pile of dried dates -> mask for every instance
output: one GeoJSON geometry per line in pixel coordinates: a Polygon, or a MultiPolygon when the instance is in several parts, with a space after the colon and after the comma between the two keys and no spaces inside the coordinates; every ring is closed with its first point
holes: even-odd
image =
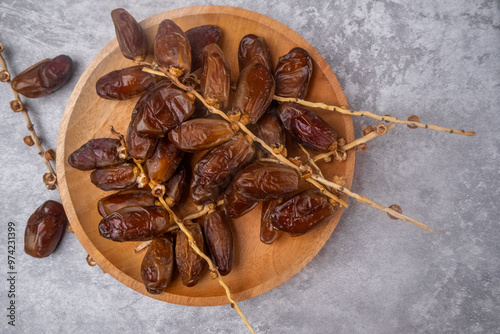
{"type": "Polygon", "coordinates": [[[181,232],[158,201],[160,196],[174,210],[188,201],[209,209],[206,215],[195,221],[185,221],[186,226],[200,249],[211,256],[221,275],[228,275],[232,269],[234,247],[231,220],[247,213],[263,201],[260,241],[270,245],[283,231],[298,237],[331,218],[336,208],[328,198],[302,180],[302,176],[296,169],[274,162],[270,153],[241,130],[238,124],[243,124],[277,152],[286,156],[286,136],[315,152],[336,150],[338,137],[335,130],[315,113],[293,102],[285,102],[278,105],[273,102],[273,95],[303,99],[306,95],[313,68],[311,58],[305,49],[297,47],[282,57],[274,69],[265,39],[249,34],[242,38],[238,48],[239,78],[235,91],[231,84],[229,65],[219,45],[223,33],[218,26],[206,25],[184,31],[171,20],[161,21],[154,42],[154,68],[170,72],[183,83],[203,96],[207,104],[225,112],[231,122],[213,114],[188,91],[179,89],[170,79],[143,71],[149,47],[145,34],[134,18],[125,9],[115,9],[112,15],[120,48],[124,56],[141,64],[108,73],[97,81],[96,92],[103,99],[121,100],[141,96],[132,111],[127,133],[123,137],[92,139],[70,155],[68,162],[72,167],[90,172],[91,183],[103,190],[116,192],[98,201],[98,210],[102,218],[98,226],[102,237],[119,242],[152,240],[142,262],[141,273],[147,292],[160,295],[167,288],[174,270],[178,270],[184,286],[194,286],[206,271],[206,263],[191,247],[187,236],[181,232]]]}

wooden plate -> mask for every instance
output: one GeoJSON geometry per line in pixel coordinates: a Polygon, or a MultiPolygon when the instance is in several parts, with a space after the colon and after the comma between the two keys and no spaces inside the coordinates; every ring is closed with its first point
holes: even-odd
{"type": "MultiPolygon", "coordinates": [[[[188,288],[182,285],[179,277],[175,276],[166,293],[154,296],[147,293],[141,281],[140,266],[144,252],[134,255],[133,250],[139,242],[118,243],[105,239],[99,235],[98,224],[101,218],[98,214],[96,204],[99,199],[110,194],[97,188],[90,182],[89,173],[71,168],[67,162],[68,156],[91,138],[111,137],[110,126],[125,134],[136,99],[125,101],[110,101],[99,98],[95,92],[96,80],[110,71],[134,65],[122,56],[115,38],[95,57],[78,82],[65,110],[59,133],[57,167],[59,187],[62,201],[69,219],[77,237],[86,250],[102,269],[127,286],[150,297],[176,304],[202,306],[219,305],[228,303],[222,288],[207,275],[194,287],[188,288]]],[[[184,30],[204,24],[215,24],[221,27],[224,35],[221,46],[231,66],[234,81],[238,80],[237,49],[241,37],[250,33],[263,36],[269,45],[274,64],[293,47],[300,46],[308,51],[313,59],[314,72],[307,99],[313,101],[320,101],[330,104],[347,106],[347,102],[333,72],[318,52],[304,39],[292,30],[280,23],[257,13],[237,8],[221,6],[200,6],[173,10],[156,15],[140,22],[148,36],[151,45],[160,22],[167,18],[172,19],[184,30]]],[[[340,218],[342,210],[338,210],[332,219],[304,236],[294,238],[283,234],[272,246],[260,243],[259,236],[261,205],[245,216],[232,221],[236,247],[234,269],[225,279],[237,301],[254,297],[278,286],[301,270],[318,252],[328,239],[340,218]]],[[[348,117],[324,111],[317,112],[330,123],[347,142],[354,140],[352,120],[348,117]]],[[[330,178],[334,175],[345,176],[349,188],[352,181],[354,166],[354,153],[350,152],[347,161],[339,163],[320,164],[326,176],[330,178]]]]}

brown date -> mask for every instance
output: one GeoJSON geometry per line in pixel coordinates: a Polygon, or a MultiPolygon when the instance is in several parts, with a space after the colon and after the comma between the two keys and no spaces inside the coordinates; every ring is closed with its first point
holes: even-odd
{"type": "Polygon", "coordinates": [[[54,252],[63,236],[68,222],[63,206],[59,203],[55,201],[49,200],[42,204],[29,218],[26,226],[24,238],[24,249],[27,254],[34,257],[39,258],[47,257],[54,252]]]}
{"type": "Polygon", "coordinates": [[[202,52],[202,70],[200,86],[202,93],[208,104],[214,106],[215,108],[225,110],[228,105],[231,88],[231,77],[229,65],[221,49],[217,44],[213,43],[206,46],[202,52]]]}
{"type": "Polygon", "coordinates": [[[142,28],[131,14],[122,8],[112,10],[111,15],[115,29],[118,43],[121,51],[124,57],[136,61],[144,61],[148,54],[148,45],[147,38],[142,28]]]}
{"type": "Polygon", "coordinates": [[[28,98],[36,98],[48,95],[59,89],[68,81],[72,74],[73,70],[73,63],[71,58],[66,55],[60,55],[52,59],[46,59],[30,67],[19,74],[12,80],[11,85],[12,89],[28,98]]]}
{"type": "Polygon", "coordinates": [[[199,205],[215,201],[229,183],[231,179],[236,173],[254,158],[255,150],[251,142],[246,139],[241,133],[237,133],[231,140],[216,147],[205,153],[198,163],[195,165],[193,179],[191,186],[192,192],[192,197],[195,203],[199,205]]]}
{"type": "Polygon", "coordinates": [[[105,191],[124,189],[131,188],[135,186],[137,177],[140,173],[140,170],[133,164],[122,164],[123,165],[105,167],[96,169],[90,174],[91,182],[96,186],[101,189],[105,191]]]}
{"type": "Polygon", "coordinates": [[[275,85],[273,77],[270,71],[265,65],[259,63],[255,63],[246,67],[240,75],[233,102],[231,113],[234,114],[239,112],[242,115],[241,122],[245,124],[255,124],[265,112],[271,103],[275,92],[275,85]]]}
{"type": "Polygon", "coordinates": [[[292,197],[276,207],[271,214],[272,225],[277,229],[295,235],[301,235],[311,230],[330,218],[334,214],[335,210],[326,197],[322,195],[316,190],[306,190],[292,197]]]}
{"type": "Polygon", "coordinates": [[[234,256],[233,242],[233,238],[230,225],[228,220],[224,213],[220,211],[213,211],[204,217],[204,231],[205,239],[209,248],[212,260],[217,267],[221,275],[224,276],[230,273],[232,269],[234,256]]]}
{"type": "Polygon", "coordinates": [[[312,74],[312,61],[308,52],[300,47],[297,47],[292,49],[289,53],[280,58],[276,67],[274,76],[276,83],[276,95],[286,97],[304,99],[306,95],[312,74]]]}
{"type": "Polygon", "coordinates": [[[111,195],[107,196],[103,198],[98,201],[98,211],[101,216],[105,217],[114,212],[126,207],[137,206],[154,206],[156,198],[151,194],[151,191],[147,190],[137,190],[123,190],[111,195]]]}
{"type": "Polygon", "coordinates": [[[126,143],[128,152],[131,157],[140,161],[144,161],[148,158],[154,153],[158,141],[159,140],[155,138],[145,137],[140,136],[136,131],[133,125],[133,119],[129,124],[127,131],[126,138],[126,143]]]}
{"type": "Polygon", "coordinates": [[[202,54],[202,50],[209,44],[214,43],[218,44],[222,35],[222,30],[216,25],[203,25],[201,26],[195,27],[188,30],[185,33],[189,41],[191,48],[191,71],[193,72],[200,68],[202,64],[201,56],[202,54]]]}
{"type": "Polygon", "coordinates": [[[146,289],[151,294],[159,294],[165,291],[171,280],[174,268],[174,250],[173,243],[166,238],[159,237],[153,239],[143,259],[141,266],[141,276],[146,289]]]}
{"type": "Polygon", "coordinates": [[[68,158],[68,163],[74,168],[81,170],[93,170],[93,169],[122,164],[125,160],[119,157],[119,149],[121,146],[120,140],[112,138],[100,138],[96,139],[92,139],[73,152],[68,158]]]}
{"type": "Polygon", "coordinates": [[[234,134],[230,123],[224,120],[204,118],[197,118],[182,123],[168,133],[168,137],[175,146],[181,150],[191,152],[203,150],[212,148],[231,139],[234,134]]]}
{"type": "Polygon", "coordinates": [[[173,21],[169,19],[165,19],[160,23],[154,42],[154,50],[156,61],[159,65],[167,69],[172,69],[176,72],[175,75],[179,77],[185,77],[191,72],[191,47],[188,38],[182,29],[173,21]]]}
{"type": "MultiPolygon", "coordinates": [[[[182,231],[178,232],[176,237],[175,254],[177,267],[181,277],[182,283],[186,286],[191,287],[197,284],[203,273],[206,261],[200,256],[190,247],[188,238],[182,231]]],[[[194,238],[196,244],[201,251],[205,252],[204,238],[202,232],[202,230],[199,224],[192,224],[186,225],[186,227],[194,238]]]]}
{"type": "Polygon", "coordinates": [[[226,214],[229,218],[237,218],[242,216],[252,210],[258,203],[258,201],[252,200],[245,197],[237,192],[234,188],[232,182],[226,189],[224,193],[224,210],[226,214]]]}
{"type": "Polygon", "coordinates": [[[261,163],[259,162],[250,164],[238,173],[233,180],[233,187],[236,192],[249,199],[259,201],[278,198],[298,190],[299,181],[299,177],[296,171],[289,167],[273,163],[261,163]]]}
{"type": "Polygon", "coordinates": [[[181,162],[179,166],[172,177],[165,183],[165,195],[167,202],[170,206],[174,206],[180,203],[185,188],[187,188],[189,180],[188,170],[187,169],[185,163],[181,162]]]}
{"type": "Polygon", "coordinates": [[[170,225],[170,220],[167,211],[160,207],[149,207],[135,206],[123,208],[103,218],[100,222],[98,227],[100,235],[108,239],[119,242],[130,241],[147,241],[166,233],[170,225]]]}
{"type": "Polygon", "coordinates": [[[134,129],[140,136],[155,137],[162,137],[179,124],[190,117],[194,111],[194,107],[193,98],[191,98],[184,92],[178,89],[171,88],[171,83],[166,82],[158,84],[153,90],[148,90],[147,95],[140,99],[136,108],[138,113],[133,122],[134,129]]]}
{"type": "Polygon", "coordinates": [[[278,110],[279,116],[285,128],[296,141],[302,144],[306,147],[319,151],[327,151],[337,149],[337,133],[332,127],[321,118],[313,112],[295,103],[289,102],[284,102],[279,105],[278,110]]]}
{"type": "Polygon", "coordinates": [[[260,237],[261,242],[267,244],[271,244],[277,239],[279,235],[279,231],[275,229],[272,223],[271,214],[278,205],[282,202],[283,198],[279,198],[269,201],[265,201],[263,204],[261,216],[260,237]]]}
{"type": "Polygon", "coordinates": [[[253,34],[248,34],[241,39],[238,50],[238,59],[239,69],[240,73],[249,65],[253,63],[260,63],[264,65],[272,72],[273,70],[272,62],[269,50],[264,38],[257,36],[253,34]]]}
{"type": "Polygon", "coordinates": [[[113,100],[123,100],[131,98],[141,94],[156,83],[156,77],[152,74],[142,71],[143,66],[133,66],[110,72],[99,79],[96,84],[96,93],[102,98],[113,100]]]}
{"type": "Polygon", "coordinates": [[[280,145],[286,146],[286,139],[285,130],[277,114],[276,108],[269,108],[267,112],[261,117],[257,123],[256,131],[258,135],[265,143],[274,148],[280,145]]]}
{"type": "Polygon", "coordinates": [[[169,141],[168,137],[164,137],[159,140],[155,151],[151,157],[146,162],[146,167],[148,172],[148,176],[150,180],[158,184],[167,181],[173,175],[180,163],[184,155],[184,152],[178,149],[173,143],[169,141]]]}

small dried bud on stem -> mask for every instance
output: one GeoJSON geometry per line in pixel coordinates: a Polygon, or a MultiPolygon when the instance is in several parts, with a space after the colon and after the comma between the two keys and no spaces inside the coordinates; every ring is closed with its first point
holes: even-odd
{"type": "MultiPolygon", "coordinates": [[[[420,123],[420,121],[419,117],[415,115],[412,115],[408,117],[408,121],[420,123]]],[[[415,129],[419,127],[418,126],[414,124],[408,124],[407,127],[411,129],[415,129]]]]}
{"type": "Polygon", "coordinates": [[[370,125],[368,125],[364,127],[362,131],[363,135],[365,136],[374,131],[374,128],[370,125]]]}
{"type": "Polygon", "coordinates": [[[50,149],[45,152],[44,156],[46,160],[54,161],[56,158],[56,152],[52,149],[50,149]]]}
{"type": "Polygon", "coordinates": [[[4,70],[0,71],[0,81],[2,82],[6,82],[10,80],[10,74],[7,70],[4,70]]]}
{"type": "Polygon", "coordinates": [[[23,139],[23,141],[26,145],[31,146],[35,145],[34,144],[34,142],[31,136],[25,136],[23,139]]]}
{"type": "Polygon", "coordinates": [[[43,181],[45,184],[47,188],[47,189],[52,190],[56,189],[56,185],[57,179],[55,174],[49,173],[45,173],[43,176],[43,181]]]}
{"type": "Polygon", "coordinates": [[[89,254],[88,254],[86,258],[86,260],[89,266],[96,266],[97,264],[92,258],[89,254]]]}
{"type": "Polygon", "coordinates": [[[24,107],[23,103],[19,100],[13,100],[10,102],[10,106],[13,112],[19,112],[25,110],[24,107]]]}

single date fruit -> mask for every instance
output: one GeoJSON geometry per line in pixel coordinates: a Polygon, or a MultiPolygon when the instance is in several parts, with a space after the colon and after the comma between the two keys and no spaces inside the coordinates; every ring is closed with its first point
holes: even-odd
{"type": "Polygon", "coordinates": [[[123,8],[117,8],[112,11],[111,14],[119,46],[124,57],[136,61],[144,61],[148,54],[148,45],[147,38],[142,28],[131,14],[123,8]]]}
{"type": "Polygon", "coordinates": [[[98,201],[98,211],[101,216],[105,217],[109,215],[114,212],[126,207],[137,206],[154,206],[156,198],[151,194],[151,191],[147,190],[140,190],[134,189],[132,190],[123,190],[103,198],[98,201]]]}
{"type": "Polygon", "coordinates": [[[11,85],[12,89],[28,98],[36,98],[48,95],[59,89],[68,81],[72,74],[73,70],[73,63],[71,58],[66,55],[60,55],[52,59],[46,59],[30,67],[19,74],[12,80],[11,85]]]}
{"type": "Polygon", "coordinates": [[[63,206],[59,203],[55,201],[49,200],[42,204],[29,218],[26,226],[24,238],[24,250],[29,255],[38,258],[46,257],[53,253],[57,247],[63,236],[68,222],[63,206]]]}
{"type": "Polygon", "coordinates": [[[140,169],[133,164],[127,163],[122,165],[106,167],[96,169],[90,174],[91,182],[100,189],[105,191],[125,189],[134,187],[137,183],[137,178],[140,173],[140,169]]]}
{"type": "Polygon", "coordinates": [[[212,260],[217,267],[221,275],[224,276],[230,273],[232,269],[234,256],[233,239],[230,225],[228,220],[223,211],[213,211],[204,217],[204,231],[205,239],[209,248],[212,260]]]}
{"type": "Polygon", "coordinates": [[[123,100],[132,98],[145,92],[150,87],[156,83],[156,77],[152,74],[142,71],[144,66],[133,66],[110,72],[99,79],[96,84],[96,94],[102,98],[113,100],[123,100]]]}
{"type": "Polygon", "coordinates": [[[153,239],[143,259],[141,266],[141,276],[147,291],[151,294],[159,294],[165,291],[171,280],[174,268],[174,250],[173,243],[167,238],[158,237],[153,239]]]}
{"type": "Polygon", "coordinates": [[[166,69],[173,71],[175,76],[183,78],[189,74],[191,70],[191,47],[188,38],[182,29],[173,21],[169,19],[165,19],[160,23],[154,42],[154,52],[156,61],[158,64],[166,69]]]}
{"type": "Polygon", "coordinates": [[[253,63],[260,63],[266,66],[271,73],[273,69],[271,57],[265,38],[257,36],[253,34],[248,34],[241,39],[238,50],[238,61],[239,69],[240,73],[249,65],[253,63]]]}
{"type": "Polygon", "coordinates": [[[124,159],[120,157],[120,149],[121,145],[120,140],[112,138],[99,138],[90,140],[75,151],[68,157],[68,163],[74,168],[81,170],[91,170],[99,168],[118,165],[124,163],[124,159]]]}
{"type": "MultiPolygon", "coordinates": [[[[186,286],[191,287],[197,284],[203,273],[205,266],[205,260],[194,251],[191,247],[187,236],[181,231],[177,233],[175,249],[176,263],[182,282],[186,286]]],[[[202,232],[202,230],[199,224],[193,223],[185,226],[193,237],[198,248],[203,252],[205,252],[204,238],[202,232]]]]}
{"type": "Polygon", "coordinates": [[[222,36],[222,30],[216,25],[204,25],[196,27],[187,30],[185,33],[189,41],[191,48],[191,71],[193,72],[200,68],[202,64],[202,50],[208,45],[212,43],[216,43],[218,44],[222,36]]]}
{"type": "Polygon", "coordinates": [[[297,47],[292,49],[289,53],[280,58],[276,67],[274,76],[276,83],[276,95],[286,97],[304,99],[308,90],[313,68],[312,65],[312,60],[308,52],[300,47],[297,47]]]}

